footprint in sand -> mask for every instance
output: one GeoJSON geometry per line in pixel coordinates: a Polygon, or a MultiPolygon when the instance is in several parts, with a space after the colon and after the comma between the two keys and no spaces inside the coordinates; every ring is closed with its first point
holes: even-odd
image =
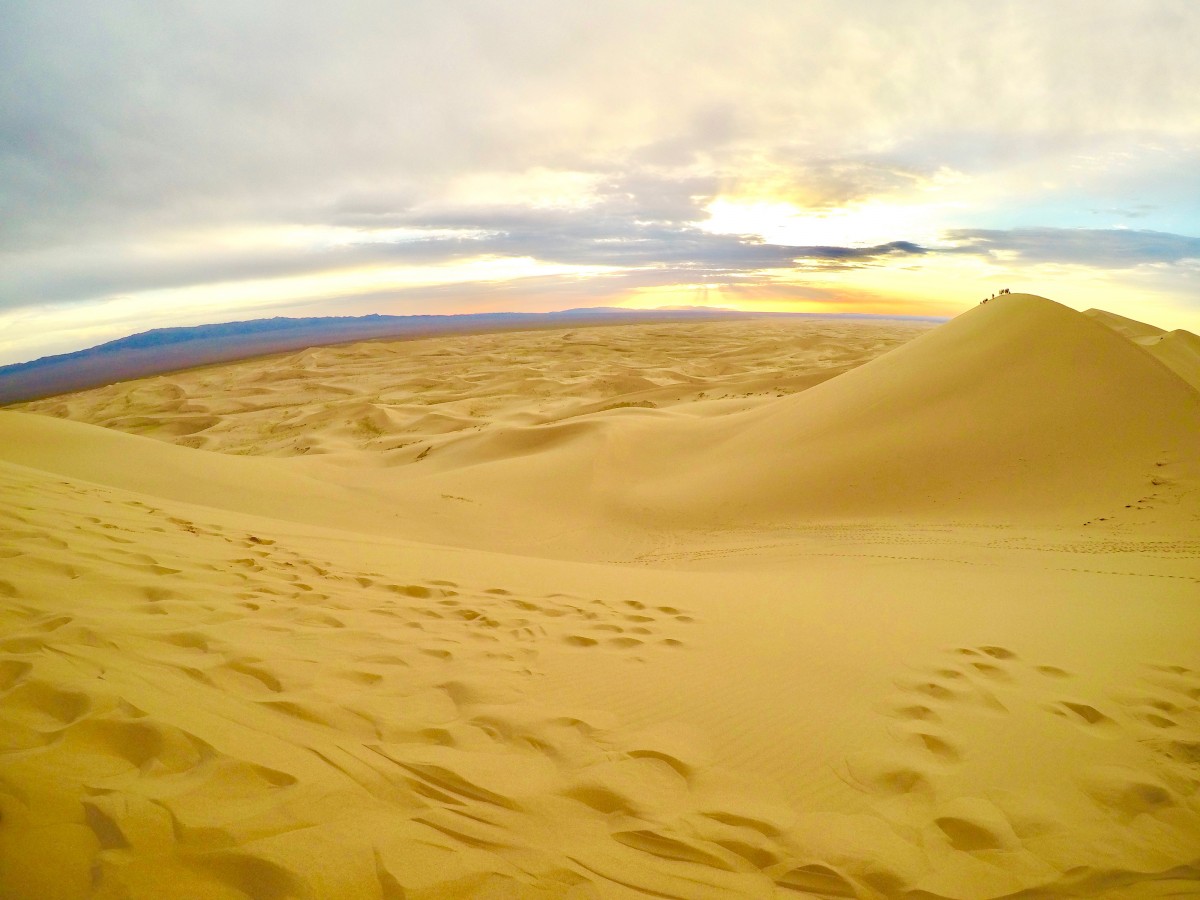
{"type": "Polygon", "coordinates": [[[1071,673],[1059,667],[1050,665],[1038,665],[1033,668],[1039,674],[1049,678],[1062,679],[1067,679],[1073,677],[1071,673]]]}
{"type": "Polygon", "coordinates": [[[1119,697],[1120,709],[1129,718],[1141,743],[1155,752],[1168,773],[1193,783],[1200,773],[1200,677],[1192,670],[1184,666],[1159,663],[1147,666],[1137,690],[1119,697]]]}
{"type": "Polygon", "coordinates": [[[813,863],[787,869],[777,874],[772,873],[776,884],[782,887],[811,894],[819,897],[850,898],[861,897],[861,893],[847,877],[828,865],[813,863]]]}
{"type": "Polygon", "coordinates": [[[918,744],[935,757],[944,762],[958,762],[961,758],[961,753],[957,748],[944,738],[928,731],[920,730],[912,732],[918,744]]]}
{"type": "Polygon", "coordinates": [[[279,693],[284,689],[281,680],[267,668],[253,660],[247,659],[232,659],[223,666],[230,671],[249,678],[258,685],[273,693],[279,693]]]}
{"type": "Polygon", "coordinates": [[[1173,791],[1154,775],[1124,766],[1092,766],[1085,770],[1080,778],[1080,782],[1086,794],[1098,805],[1122,818],[1129,820],[1144,813],[1151,813],[1176,805],[1178,801],[1173,791]]]}
{"type": "Polygon", "coordinates": [[[969,756],[969,742],[955,738],[956,723],[964,716],[1004,716],[1010,712],[996,691],[1007,689],[1018,678],[1019,656],[1004,646],[990,645],[960,647],[948,652],[941,664],[935,663],[918,676],[895,681],[899,693],[881,705],[880,712],[898,723],[891,734],[901,744],[897,752],[867,753],[851,757],[847,763],[852,779],[867,790],[887,794],[930,794],[939,780],[939,772],[962,761],[969,756]]]}
{"type": "Polygon", "coordinates": [[[0,692],[6,691],[26,678],[32,670],[32,664],[26,661],[10,659],[0,659],[0,692]]]}
{"type": "Polygon", "coordinates": [[[4,696],[0,704],[0,710],[5,718],[24,727],[43,732],[55,732],[81,718],[90,710],[92,703],[88,695],[79,691],[61,688],[49,682],[25,677],[30,670],[13,666],[14,685],[4,696]]]}
{"type": "Polygon", "coordinates": [[[1113,719],[1106,715],[1091,704],[1070,700],[1060,700],[1046,707],[1049,711],[1056,715],[1064,717],[1074,722],[1093,727],[1107,727],[1116,725],[1113,719]]]}
{"type": "Polygon", "coordinates": [[[856,754],[847,758],[846,765],[851,783],[868,792],[892,796],[918,794],[932,797],[935,780],[935,763],[916,750],[908,751],[875,751],[856,754]]]}
{"type": "MultiPolygon", "coordinates": [[[[930,666],[926,676],[896,682],[902,693],[882,705],[880,710],[898,723],[891,733],[898,743],[894,751],[854,755],[845,762],[851,782],[873,793],[938,801],[949,783],[943,778],[944,766],[970,759],[974,745],[955,736],[973,733],[976,742],[989,733],[982,719],[964,720],[983,711],[973,700],[991,693],[1025,718],[1030,711],[1043,710],[1102,742],[1073,775],[1072,784],[1103,813],[1104,821],[1131,822],[1143,816],[1172,815],[1184,802],[1179,786],[1197,784],[1200,768],[1200,675],[1184,666],[1166,663],[1147,666],[1140,687],[1104,696],[1062,695],[1061,686],[1076,678],[1068,669],[1048,663],[1025,664],[1015,652],[997,644],[958,648],[947,654],[954,664],[930,666]],[[1147,761],[1146,749],[1156,754],[1157,763],[1147,761]]],[[[950,849],[967,853],[1008,851],[1021,846],[1007,815],[982,798],[957,798],[939,806],[930,822],[950,849]]],[[[1009,796],[1004,806],[1028,804],[1018,792],[1009,796]]],[[[1055,811],[1047,808],[1037,818],[1052,823],[1055,811]]]]}
{"type": "Polygon", "coordinates": [[[418,599],[427,599],[433,596],[433,592],[427,587],[415,584],[405,585],[389,584],[384,586],[384,589],[398,595],[418,599]]]}
{"type": "Polygon", "coordinates": [[[216,755],[216,751],[207,743],[176,727],[142,718],[138,719],[108,716],[85,719],[67,729],[58,740],[62,750],[87,756],[106,756],[120,761],[134,768],[146,771],[152,766],[155,776],[182,773],[193,769],[207,759],[216,755]]]}
{"type": "Polygon", "coordinates": [[[933,822],[942,833],[953,849],[968,853],[997,850],[1014,850],[1021,848],[1021,840],[1015,832],[1009,818],[997,807],[986,799],[977,797],[960,797],[943,804],[933,822]]]}

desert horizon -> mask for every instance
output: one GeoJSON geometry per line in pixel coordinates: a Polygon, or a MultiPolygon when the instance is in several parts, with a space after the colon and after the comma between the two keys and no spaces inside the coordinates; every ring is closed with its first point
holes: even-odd
{"type": "Polygon", "coordinates": [[[606,325],[343,344],[213,365],[11,406],[0,412],[2,638],[0,642],[0,879],[5,897],[1153,897],[1200,892],[1200,607],[1200,339],[1095,310],[1083,314],[1034,295],[1004,294],[947,322],[755,319],[606,325]]]}

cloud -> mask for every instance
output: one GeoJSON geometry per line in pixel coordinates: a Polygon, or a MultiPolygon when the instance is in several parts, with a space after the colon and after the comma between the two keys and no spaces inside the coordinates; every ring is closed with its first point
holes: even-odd
{"type": "Polygon", "coordinates": [[[1187,257],[1187,233],[1200,233],[1198,177],[1200,55],[1194,53],[1200,6],[1188,0],[961,3],[938,0],[668,0],[656,1],[362,0],[303,6],[281,0],[149,4],[138,0],[5,3],[0,58],[0,313],[54,303],[86,304],[141,291],[398,264],[435,266],[488,254],[621,269],[627,285],[689,282],[762,284],[768,270],[837,272],[933,258],[956,248],[930,248],[923,235],[958,226],[959,252],[1077,260],[1104,267],[1187,257]],[[701,230],[707,207],[719,196],[764,197],[818,213],[883,199],[914,205],[961,190],[963,218],[871,237],[872,246],[795,246],[701,230]],[[1152,206],[1137,222],[1168,236],[1136,238],[1013,227],[1095,224],[1087,210],[1137,211],[1152,206]],[[361,231],[361,240],[305,244],[240,243],[222,236],[293,229],[361,231]],[[420,240],[380,240],[388,228],[414,229],[420,240]]]}
{"type": "Polygon", "coordinates": [[[1160,207],[1153,204],[1138,204],[1127,208],[1114,207],[1100,208],[1095,208],[1088,211],[1095,215],[1116,216],[1123,218],[1141,218],[1145,217],[1160,207]]]}
{"type": "Polygon", "coordinates": [[[674,181],[658,184],[644,177],[631,187],[628,181],[617,182],[613,193],[596,207],[576,210],[505,207],[427,209],[416,213],[346,211],[335,218],[342,222],[370,222],[379,227],[324,229],[312,226],[307,240],[290,246],[245,244],[234,239],[146,249],[134,243],[104,244],[9,266],[0,277],[0,294],[35,298],[42,303],[64,302],[168,288],[307,275],[383,266],[439,266],[486,257],[532,258],[545,263],[642,271],[667,270],[679,281],[750,278],[762,270],[863,265],[891,257],[924,255],[928,249],[901,239],[870,247],[800,246],[770,243],[752,236],[715,234],[674,219],[697,213],[694,202],[680,199],[698,187],[674,181]]]}
{"type": "Polygon", "coordinates": [[[1200,259],[1200,238],[1162,232],[1125,229],[1071,229],[1039,227],[1004,230],[970,229],[953,229],[944,233],[946,239],[957,244],[959,252],[971,252],[986,255],[1009,254],[1022,262],[1084,265],[1102,269],[1118,269],[1157,263],[1176,263],[1191,259],[1200,259]]]}
{"type": "Polygon", "coordinates": [[[536,165],[599,172],[640,165],[726,178],[762,163],[789,165],[834,188],[854,160],[929,134],[921,171],[953,166],[983,146],[1041,148],[1047,132],[1084,135],[1197,127],[1193,90],[1200,68],[1191,46],[1200,11],[1188,2],[1007,3],[984,9],[952,3],[868,2],[660,3],[463,0],[455,5],[418,0],[397,4],[366,0],[300,10],[280,0],[173,4],[63,1],[7,5],[0,54],[5,94],[0,109],[0,193],[5,209],[3,240],[40,246],[71,241],[78,234],[159,228],[180,223],[291,220],[336,195],[382,191],[431,198],[459,173],[483,170],[518,173],[536,165]]]}

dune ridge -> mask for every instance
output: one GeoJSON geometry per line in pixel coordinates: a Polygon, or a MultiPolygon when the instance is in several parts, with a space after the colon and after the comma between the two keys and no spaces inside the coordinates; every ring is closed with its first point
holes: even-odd
{"type": "Polygon", "coordinates": [[[1096,321],[1127,337],[1135,344],[1142,348],[1194,388],[1200,389],[1200,337],[1184,330],[1167,331],[1104,311],[1092,309],[1084,313],[1096,321]]]}
{"type": "Polygon", "coordinates": [[[1200,479],[1200,394],[1129,332],[1037,297],[1009,294],[942,326],[742,322],[619,327],[326,348],[53,398],[0,414],[0,897],[858,897],[862,898],[1147,897],[1200,893],[1200,479]]]}

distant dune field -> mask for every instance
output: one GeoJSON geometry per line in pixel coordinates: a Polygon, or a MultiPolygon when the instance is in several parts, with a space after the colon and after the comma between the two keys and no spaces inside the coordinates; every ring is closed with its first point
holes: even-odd
{"type": "Polygon", "coordinates": [[[1097,311],[1079,313],[1037,296],[1004,295],[943,325],[900,320],[733,320],[591,326],[324,347],[112,385],[0,410],[0,898],[37,898],[856,897],[860,898],[1200,897],[1200,339],[1097,311]]]}

